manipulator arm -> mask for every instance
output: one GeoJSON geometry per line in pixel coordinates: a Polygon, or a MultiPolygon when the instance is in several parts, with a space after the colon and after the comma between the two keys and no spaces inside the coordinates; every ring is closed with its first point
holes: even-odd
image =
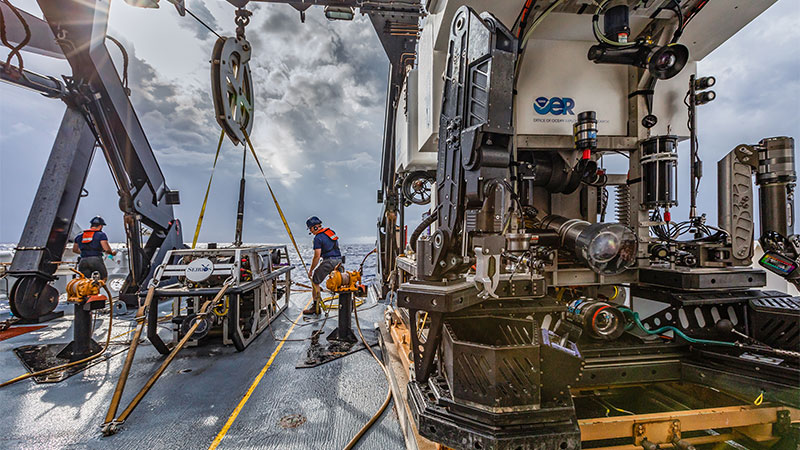
{"type": "Polygon", "coordinates": [[[427,278],[435,278],[457,269],[465,264],[464,243],[469,230],[464,230],[465,216],[469,210],[484,209],[487,197],[493,196],[495,191],[492,187],[509,180],[513,140],[513,77],[518,45],[517,38],[501,23],[489,13],[479,14],[465,6],[458,9],[452,22],[439,131],[437,178],[437,227],[431,239],[420,239],[418,259],[420,275],[427,278]]]}
{"type": "Polygon", "coordinates": [[[763,139],[756,145],[739,145],[733,151],[738,161],[749,166],[755,174],[755,182],[759,192],[760,242],[765,254],[758,260],[761,266],[785,278],[800,287],[800,236],[794,233],[795,218],[794,193],[796,182],[794,138],[788,137],[773,137],[763,139]]]}

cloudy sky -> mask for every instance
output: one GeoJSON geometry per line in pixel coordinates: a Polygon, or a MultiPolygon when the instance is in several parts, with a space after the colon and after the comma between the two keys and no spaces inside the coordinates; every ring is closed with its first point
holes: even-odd
{"type": "MultiPolygon", "coordinates": [[[[373,242],[379,209],[375,201],[378,185],[386,83],[388,65],[375,33],[365,16],[350,22],[327,22],[320,8],[311,8],[303,25],[297,12],[287,5],[252,5],[255,13],[246,33],[254,48],[251,66],[256,89],[256,118],[253,134],[254,144],[290,223],[303,240],[304,219],[315,213],[348,242],[373,242]]],[[[190,241],[212,164],[219,129],[213,117],[208,59],[216,37],[189,17],[182,18],[166,0],[160,10],[136,9],[120,1],[113,1],[108,33],[122,41],[131,57],[129,78],[135,107],[170,187],[181,191],[182,204],[175,210],[186,226],[185,238],[190,241]]],[[[763,137],[781,135],[800,137],[800,69],[800,7],[797,0],[781,0],[705,59],[699,66],[699,75],[716,75],[718,99],[699,111],[701,156],[706,162],[699,206],[713,218],[716,214],[716,161],[740,142],[754,143],[763,137]]],[[[64,109],[61,103],[24,90],[0,83],[0,242],[18,241],[64,109]]],[[[200,241],[232,241],[242,150],[226,142],[218,166],[200,241]]],[[[88,197],[82,200],[77,218],[82,227],[93,215],[104,215],[111,240],[122,241],[124,237],[114,184],[102,155],[97,153],[87,183],[88,197]]],[[[249,159],[244,241],[275,242],[286,240],[283,228],[253,162],[249,159]]],[[[189,8],[222,34],[234,33],[233,7],[222,0],[188,0],[189,8]]],[[[70,73],[65,62],[24,53],[26,68],[45,74],[70,73]]],[[[15,0],[14,4],[36,15],[41,15],[33,0],[15,0]]],[[[685,150],[682,146],[681,177],[688,178],[685,150]]],[[[120,67],[121,59],[115,46],[108,47],[120,67]]],[[[680,192],[685,206],[688,191],[680,192]]]]}

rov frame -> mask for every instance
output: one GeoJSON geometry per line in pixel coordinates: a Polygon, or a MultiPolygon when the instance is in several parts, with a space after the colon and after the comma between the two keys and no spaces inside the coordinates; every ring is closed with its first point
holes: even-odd
{"type": "MultiPolygon", "coordinates": [[[[154,299],[172,298],[173,330],[175,342],[182,338],[186,330],[193,322],[204,298],[210,298],[217,294],[227,279],[232,278],[233,282],[226,292],[224,310],[215,309],[206,320],[204,331],[199,337],[191,340],[190,344],[195,345],[210,332],[221,330],[223,345],[233,345],[239,351],[243,351],[270,323],[287,308],[291,289],[291,272],[294,266],[289,263],[287,245],[264,245],[251,247],[234,247],[228,248],[171,250],[165,255],[164,262],[156,271],[156,280],[169,279],[174,281],[165,287],[154,290],[154,299]],[[186,272],[191,261],[206,257],[213,263],[210,276],[203,283],[193,283],[186,278],[186,272]]],[[[159,317],[157,308],[149,308],[147,320],[147,337],[160,353],[168,355],[170,348],[157,334],[159,317]]]]}

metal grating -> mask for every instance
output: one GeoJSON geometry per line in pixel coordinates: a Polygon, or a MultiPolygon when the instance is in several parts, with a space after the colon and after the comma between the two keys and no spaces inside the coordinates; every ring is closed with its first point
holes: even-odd
{"type": "Polygon", "coordinates": [[[754,299],[749,302],[751,310],[750,318],[751,322],[751,330],[754,338],[771,346],[792,351],[800,350],[800,298],[787,296],[754,299]]]}
{"type": "Polygon", "coordinates": [[[512,407],[529,409],[539,406],[540,392],[540,372],[538,326],[534,321],[486,316],[478,318],[448,320],[444,326],[443,361],[447,382],[454,400],[488,410],[512,407]]]}
{"type": "Polygon", "coordinates": [[[751,301],[750,303],[753,308],[757,310],[766,310],[775,312],[800,314],[800,299],[796,297],[788,297],[779,297],[756,299],[751,301]]]}

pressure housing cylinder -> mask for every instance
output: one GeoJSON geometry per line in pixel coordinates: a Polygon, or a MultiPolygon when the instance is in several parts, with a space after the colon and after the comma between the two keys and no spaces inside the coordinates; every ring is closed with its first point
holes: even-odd
{"type": "Polygon", "coordinates": [[[677,151],[678,137],[671,135],[656,136],[643,140],[640,146],[641,150],[642,182],[644,191],[643,200],[644,205],[650,209],[659,207],[663,208],[677,205],[677,164],[678,160],[677,151]]]}
{"type": "Polygon", "coordinates": [[[604,16],[604,34],[609,39],[623,44],[628,42],[628,38],[630,34],[629,17],[629,7],[623,4],[611,7],[606,10],[604,16]]]}
{"type": "Polygon", "coordinates": [[[786,237],[793,234],[794,221],[793,200],[793,191],[797,177],[795,169],[794,139],[790,137],[774,137],[762,139],[758,144],[758,165],[756,171],[756,183],[759,188],[760,220],[762,237],[767,231],[775,231],[786,237]]]}

